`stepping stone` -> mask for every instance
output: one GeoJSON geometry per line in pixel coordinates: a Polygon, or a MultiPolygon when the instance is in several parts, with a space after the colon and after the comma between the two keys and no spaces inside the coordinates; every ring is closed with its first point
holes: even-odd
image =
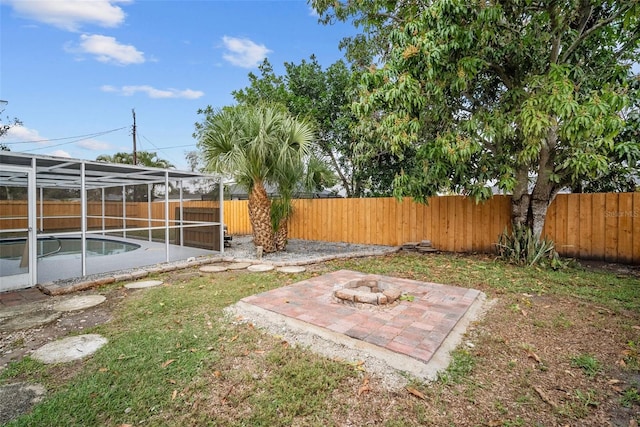
{"type": "Polygon", "coordinates": [[[63,363],[74,361],[91,355],[108,342],[108,340],[100,335],[96,334],[87,334],[85,335],[75,336],[52,342],[47,344],[33,352],[31,356],[35,359],[40,361],[46,364],[63,363]]]}
{"type": "Polygon", "coordinates": [[[61,316],[60,312],[49,310],[38,310],[40,311],[27,312],[11,318],[4,322],[0,322],[0,331],[16,331],[44,325],[52,322],[56,320],[61,316]]]}
{"type": "Polygon", "coordinates": [[[226,266],[214,265],[208,265],[200,268],[199,271],[206,273],[224,272],[228,269],[226,266]]]}
{"type": "Polygon", "coordinates": [[[274,265],[264,264],[256,264],[248,267],[247,270],[253,272],[263,272],[270,271],[274,269],[274,265]]]}
{"type": "Polygon", "coordinates": [[[38,403],[43,399],[46,392],[45,387],[40,384],[32,384],[24,382],[22,383],[16,383],[0,386],[0,424],[3,425],[16,418],[31,411],[34,405],[38,403]]]}
{"type": "Polygon", "coordinates": [[[158,286],[163,284],[163,281],[157,280],[148,280],[146,281],[134,282],[124,285],[125,288],[130,289],[140,289],[158,286]]]}
{"type": "Polygon", "coordinates": [[[230,270],[239,270],[249,268],[247,267],[251,266],[251,263],[245,262],[236,262],[238,263],[233,263],[228,265],[227,268],[230,270]]]}
{"type": "Polygon", "coordinates": [[[102,303],[106,300],[106,297],[102,295],[85,295],[83,296],[77,296],[54,304],[53,309],[56,311],[60,311],[65,312],[86,309],[98,305],[102,303]]]}
{"type": "Polygon", "coordinates": [[[307,270],[305,269],[307,268],[300,266],[284,266],[277,269],[278,272],[287,273],[301,273],[307,270]]]}

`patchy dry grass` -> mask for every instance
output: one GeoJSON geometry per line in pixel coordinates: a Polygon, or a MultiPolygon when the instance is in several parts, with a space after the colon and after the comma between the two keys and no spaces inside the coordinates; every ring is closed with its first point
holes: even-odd
{"type": "Polygon", "coordinates": [[[162,277],[169,284],[161,288],[126,293],[111,322],[91,329],[108,337],[111,342],[85,362],[56,367],[44,366],[26,357],[1,373],[1,381],[29,380],[43,382],[50,391],[48,398],[30,413],[9,425],[70,425],[245,426],[358,426],[369,425],[394,426],[499,426],[604,425],[629,426],[640,410],[640,284],[637,278],[575,268],[559,271],[514,268],[486,257],[401,255],[333,262],[315,266],[310,272],[293,276],[276,273],[235,272],[203,277],[181,273],[162,277]],[[454,352],[452,364],[433,384],[413,380],[407,389],[389,391],[382,388],[376,374],[363,372],[359,365],[323,358],[254,329],[252,325],[224,318],[222,310],[242,297],[342,268],[479,289],[498,300],[484,318],[470,327],[463,345],[454,352]]]}

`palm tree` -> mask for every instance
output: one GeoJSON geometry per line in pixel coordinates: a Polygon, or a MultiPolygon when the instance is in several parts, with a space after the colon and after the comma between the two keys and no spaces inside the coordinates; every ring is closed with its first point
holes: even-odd
{"type": "Polygon", "coordinates": [[[314,135],[310,126],[305,122],[293,118],[286,112],[276,107],[267,105],[239,105],[225,108],[208,116],[199,135],[199,145],[203,151],[208,170],[232,176],[238,185],[242,186],[249,194],[248,209],[253,231],[254,245],[263,247],[265,254],[284,249],[287,233],[286,223],[291,213],[291,197],[296,185],[303,180],[303,172],[314,147],[314,135]],[[282,197],[272,205],[265,188],[267,184],[275,186],[282,197]]]}
{"type": "MultiPolygon", "coordinates": [[[[138,151],[136,154],[137,165],[141,166],[168,169],[174,168],[174,165],[170,162],[159,157],[156,152],[142,151],[138,151]]],[[[105,162],[123,164],[128,164],[133,165],[133,154],[128,152],[118,152],[112,155],[99,155],[95,160],[105,162]]],[[[134,186],[132,192],[131,197],[137,201],[144,200],[147,193],[144,188],[134,186]]],[[[152,184],[152,198],[155,193],[157,184],[152,184]]]]}

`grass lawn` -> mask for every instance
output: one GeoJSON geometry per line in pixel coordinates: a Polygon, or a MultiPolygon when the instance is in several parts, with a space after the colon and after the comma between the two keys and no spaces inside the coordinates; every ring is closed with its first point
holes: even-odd
{"type": "Polygon", "coordinates": [[[480,256],[394,254],[390,256],[330,262],[314,266],[302,274],[227,272],[209,276],[187,275],[184,271],[163,275],[165,286],[134,292],[111,286],[100,291],[113,298],[121,297],[110,322],[74,333],[102,333],[110,342],[91,358],[75,363],[47,367],[27,357],[0,372],[0,382],[34,381],[46,385],[48,397],[30,413],[14,421],[11,426],[117,426],[128,425],[163,426],[363,426],[467,426],[635,425],[640,419],[640,280],[635,277],[574,267],[559,271],[517,268],[480,256]],[[471,326],[461,347],[456,350],[450,367],[432,384],[412,379],[405,389],[385,390],[376,372],[364,372],[359,362],[331,360],[294,346],[280,338],[264,334],[250,324],[223,317],[223,309],[243,297],[338,269],[347,269],[480,289],[496,301],[483,318],[471,326]]]}

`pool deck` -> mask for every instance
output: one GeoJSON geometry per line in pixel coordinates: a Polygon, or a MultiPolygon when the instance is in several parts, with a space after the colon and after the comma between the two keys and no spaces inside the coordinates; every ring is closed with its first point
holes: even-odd
{"type": "MultiPolygon", "coordinates": [[[[86,276],[116,271],[134,269],[167,262],[166,244],[143,240],[109,237],[110,240],[129,242],[140,246],[138,250],[117,254],[98,256],[90,256],[86,258],[86,276]]],[[[82,277],[82,267],[80,254],[76,255],[66,255],[62,257],[44,257],[39,259],[37,265],[37,284],[44,284],[66,279],[82,277]]],[[[169,257],[168,262],[172,262],[205,256],[213,256],[221,254],[215,251],[176,245],[169,245],[169,257]]],[[[15,260],[11,266],[3,261],[1,270],[3,275],[10,275],[10,272],[16,268],[19,261],[15,260]]]]}

